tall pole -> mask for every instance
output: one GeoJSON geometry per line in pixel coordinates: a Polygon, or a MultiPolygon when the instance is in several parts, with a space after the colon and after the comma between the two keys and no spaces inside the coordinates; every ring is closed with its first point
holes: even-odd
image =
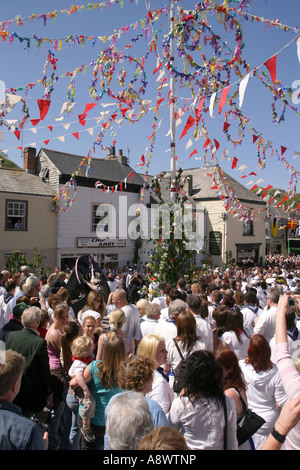
{"type": "MultiPolygon", "coordinates": [[[[171,201],[174,202],[175,200],[175,163],[176,159],[175,136],[175,76],[173,72],[171,66],[170,77],[170,138],[171,162],[170,166],[171,172],[171,201]]],[[[174,27],[174,10],[175,12],[174,0],[170,0],[170,65],[173,66],[174,64],[174,37],[172,32],[174,27]]]]}

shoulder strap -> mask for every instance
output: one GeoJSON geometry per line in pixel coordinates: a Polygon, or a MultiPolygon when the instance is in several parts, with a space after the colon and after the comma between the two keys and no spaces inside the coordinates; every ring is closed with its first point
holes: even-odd
{"type": "Polygon", "coordinates": [[[181,351],[180,350],[180,349],[174,337],[173,339],[174,343],[179,353],[182,360],[184,360],[184,358],[181,351]]]}
{"type": "Polygon", "coordinates": [[[222,399],[224,411],[225,422],[224,431],[224,446],[223,450],[227,450],[227,416],[227,410],[226,397],[223,393],[222,395],[222,399]]]}
{"type": "Polygon", "coordinates": [[[243,398],[242,397],[242,396],[238,389],[234,388],[234,389],[238,394],[243,407],[243,415],[247,410],[247,406],[243,398]]]}

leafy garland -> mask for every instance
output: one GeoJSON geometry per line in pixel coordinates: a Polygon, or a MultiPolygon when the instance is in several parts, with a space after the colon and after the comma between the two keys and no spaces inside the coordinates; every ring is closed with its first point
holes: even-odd
{"type": "MultiPolygon", "coordinates": [[[[194,267],[195,251],[189,250],[186,247],[188,240],[183,229],[181,239],[176,238],[177,227],[175,221],[174,212],[170,212],[170,238],[164,240],[163,233],[163,228],[161,218],[157,223],[159,227],[159,231],[160,235],[158,239],[152,238],[150,240],[153,244],[153,248],[149,252],[149,262],[147,267],[154,280],[155,278],[160,284],[167,282],[176,287],[179,278],[183,277],[188,281],[192,278],[194,267]]],[[[182,169],[180,169],[175,176],[175,204],[179,205],[183,211],[184,204],[188,202],[188,198],[185,192],[182,180],[182,169]]],[[[165,202],[162,195],[160,182],[156,177],[151,181],[150,190],[159,202],[159,206],[166,205],[171,208],[172,202],[165,202]]],[[[171,184],[169,181],[168,189],[170,192],[171,184]]]]}

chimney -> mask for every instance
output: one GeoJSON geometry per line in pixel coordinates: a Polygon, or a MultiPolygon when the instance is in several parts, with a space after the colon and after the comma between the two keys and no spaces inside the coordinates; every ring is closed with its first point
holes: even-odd
{"type": "Polygon", "coordinates": [[[190,197],[191,196],[193,189],[193,177],[192,175],[188,175],[187,177],[186,175],[183,181],[184,189],[187,193],[190,197]]]}
{"type": "Polygon", "coordinates": [[[29,173],[34,174],[36,173],[36,150],[35,148],[27,147],[24,149],[24,153],[23,168],[24,170],[29,173]]]}
{"type": "Polygon", "coordinates": [[[127,157],[123,155],[123,153],[122,149],[119,149],[118,161],[123,165],[128,165],[128,161],[127,157]]]}

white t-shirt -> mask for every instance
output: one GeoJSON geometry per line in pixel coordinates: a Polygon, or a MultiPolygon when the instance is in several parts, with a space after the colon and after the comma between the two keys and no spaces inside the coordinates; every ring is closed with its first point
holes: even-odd
{"type": "Polygon", "coordinates": [[[158,320],[150,318],[145,318],[140,324],[141,332],[143,337],[147,335],[148,334],[154,334],[157,328],[158,324],[158,320]]]}
{"type": "Polygon", "coordinates": [[[243,331],[240,336],[242,341],[241,343],[239,342],[235,333],[236,332],[230,331],[225,331],[221,337],[221,340],[227,344],[228,348],[235,352],[239,360],[245,359],[247,357],[247,353],[250,341],[250,336],[248,333],[248,337],[243,331]]]}
{"type": "Polygon", "coordinates": [[[126,318],[126,320],[122,328],[125,333],[129,336],[130,336],[136,340],[140,340],[142,339],[142,335],[140,325],[140,314],[138,309],[135,305],[131,304],[128,304],[122,307],[121,307],[125,314],[126,318]]]}
{"type": "Polygon", "coordinates": [[[152,388],[151,392],[147,393],[146,396],[151,399],[157,402],[161,407],[165,414],[167,414],[170,408],[172,402],[174,398],[174,392],[173,390],[165,378],[161,374],[161,373],[156,370],[154,372],[154,378],[152,384],[152,388]]]}
{"type": "MultiPolygon", "coordinates": [[[[190,450],[223,450],[225,419],[223,406],[213,398],[192,402],[189,398],[184,396],[173,400],[168,418],[168,424],[182,432],[182,433],[190,450]]],[[[226,395],[227,417],[227,450],[237,450],[238,446],[236,430],[237,417],[236,412],[236,406],[234,400],[226,395]]]]}

